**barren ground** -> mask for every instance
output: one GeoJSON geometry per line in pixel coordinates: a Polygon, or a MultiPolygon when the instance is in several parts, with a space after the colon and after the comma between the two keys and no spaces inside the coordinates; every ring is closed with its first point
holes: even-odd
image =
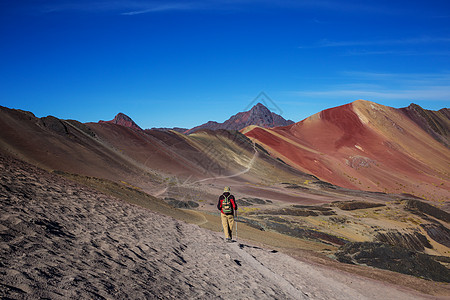
{"type": "MultiPolygon", "coordinates": [[[[0,219],[0,295],[5,298],[22,299],[49,298],[105,299],[116,298],[164,298],[285,299],[423,299],[446,298],[450,295],[448,286],[406,276],[360,267],[344,266],[313,253],[282,247],[281,239],[289,238],[274,234],[253,236],[250,228],[243,226],[238,242],[227,244],[219,233],[160,214],[143,207],[123,202],[119,199],[13,159],[0,157],[1,182],[0,191],[1,214],[0,219]]],[[[205,220],[194,218],[203,226],[216,227],[214,216],[205,216],[205,220]]]]}

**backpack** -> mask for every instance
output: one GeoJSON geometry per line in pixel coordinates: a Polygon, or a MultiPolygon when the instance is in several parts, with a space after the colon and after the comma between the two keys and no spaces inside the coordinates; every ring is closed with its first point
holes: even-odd
{"type": "Polygon", "coordinates": [[[224,214],[231,214],[233,210],[231,201],[227,198],[231,196],[230,194],[228,197],[224,195],[224,198],[222,202],[222,210],[224,214]]]}

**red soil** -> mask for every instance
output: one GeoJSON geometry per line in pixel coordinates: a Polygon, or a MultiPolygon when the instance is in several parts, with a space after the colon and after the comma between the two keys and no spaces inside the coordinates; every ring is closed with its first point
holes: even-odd
{"type": "Polygon", "coordinates": [[[338,149],[344,146],[350,147],[354,146],[356,142],[360,142],[366,137],[368,132],[367,128],[363,125],[359,118],[353,111],[351,107],[351,103],[343,106],[335,108],[325,110],[320,113],[320,118],[325,122],[332,123],[326,125],[330,126],[334,126],[341,130],[342,134],[340,138],[335,141],[335,148],[338,149]]]}

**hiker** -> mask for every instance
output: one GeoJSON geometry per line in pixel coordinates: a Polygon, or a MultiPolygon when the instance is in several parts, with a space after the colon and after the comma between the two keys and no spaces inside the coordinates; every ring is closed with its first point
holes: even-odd
{"type": "Polygon", "coordinates": [[[221,212],[221,219],[226,239],[226,242],[232,242],[232,230],[234,222],[234,213],[237,209],[237,205],[234,196],[230,192],[230,187],[224,187],[224,192],[219,198],[218,202],[217,207],[221,212]]]}

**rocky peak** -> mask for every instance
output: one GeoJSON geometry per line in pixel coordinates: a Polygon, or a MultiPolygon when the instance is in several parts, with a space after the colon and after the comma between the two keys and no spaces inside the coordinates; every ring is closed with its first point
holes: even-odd
{"type": "Polygon", "coordinates": [[[295,122],[290,120],[286,120],[279,115],[270,111],[267,107],[260,103],[256,103],[249,111],[240,112],[235,115],[231,116],[229,119],[222,123],[219,123],[210,121],[202,125],[193,128],[185,132],[185,133],[189,134],[201,129],[206,129],[215,130],[219,129],[234,130],[240,130],[246,127],[251,125],[255,125],[268,128],[291,125],[295,122]]]}
{"type": "Polygon", "coordinates": [[[274,121],[273,114],[269,109],[259,102],[257,105],[253,106],[250,112],[248,123],[248,125],[256,125],[264,127],[275,127],[274,121]]]}
{"type": "Polygon", "coordinates": [[[99,121],[99,123],[110,123],[120,125],[126,127],[127,127],[138,130],[142,130],[130,117],[122,113],[118,113],[113,120],[109,121],[99,121]]]}

